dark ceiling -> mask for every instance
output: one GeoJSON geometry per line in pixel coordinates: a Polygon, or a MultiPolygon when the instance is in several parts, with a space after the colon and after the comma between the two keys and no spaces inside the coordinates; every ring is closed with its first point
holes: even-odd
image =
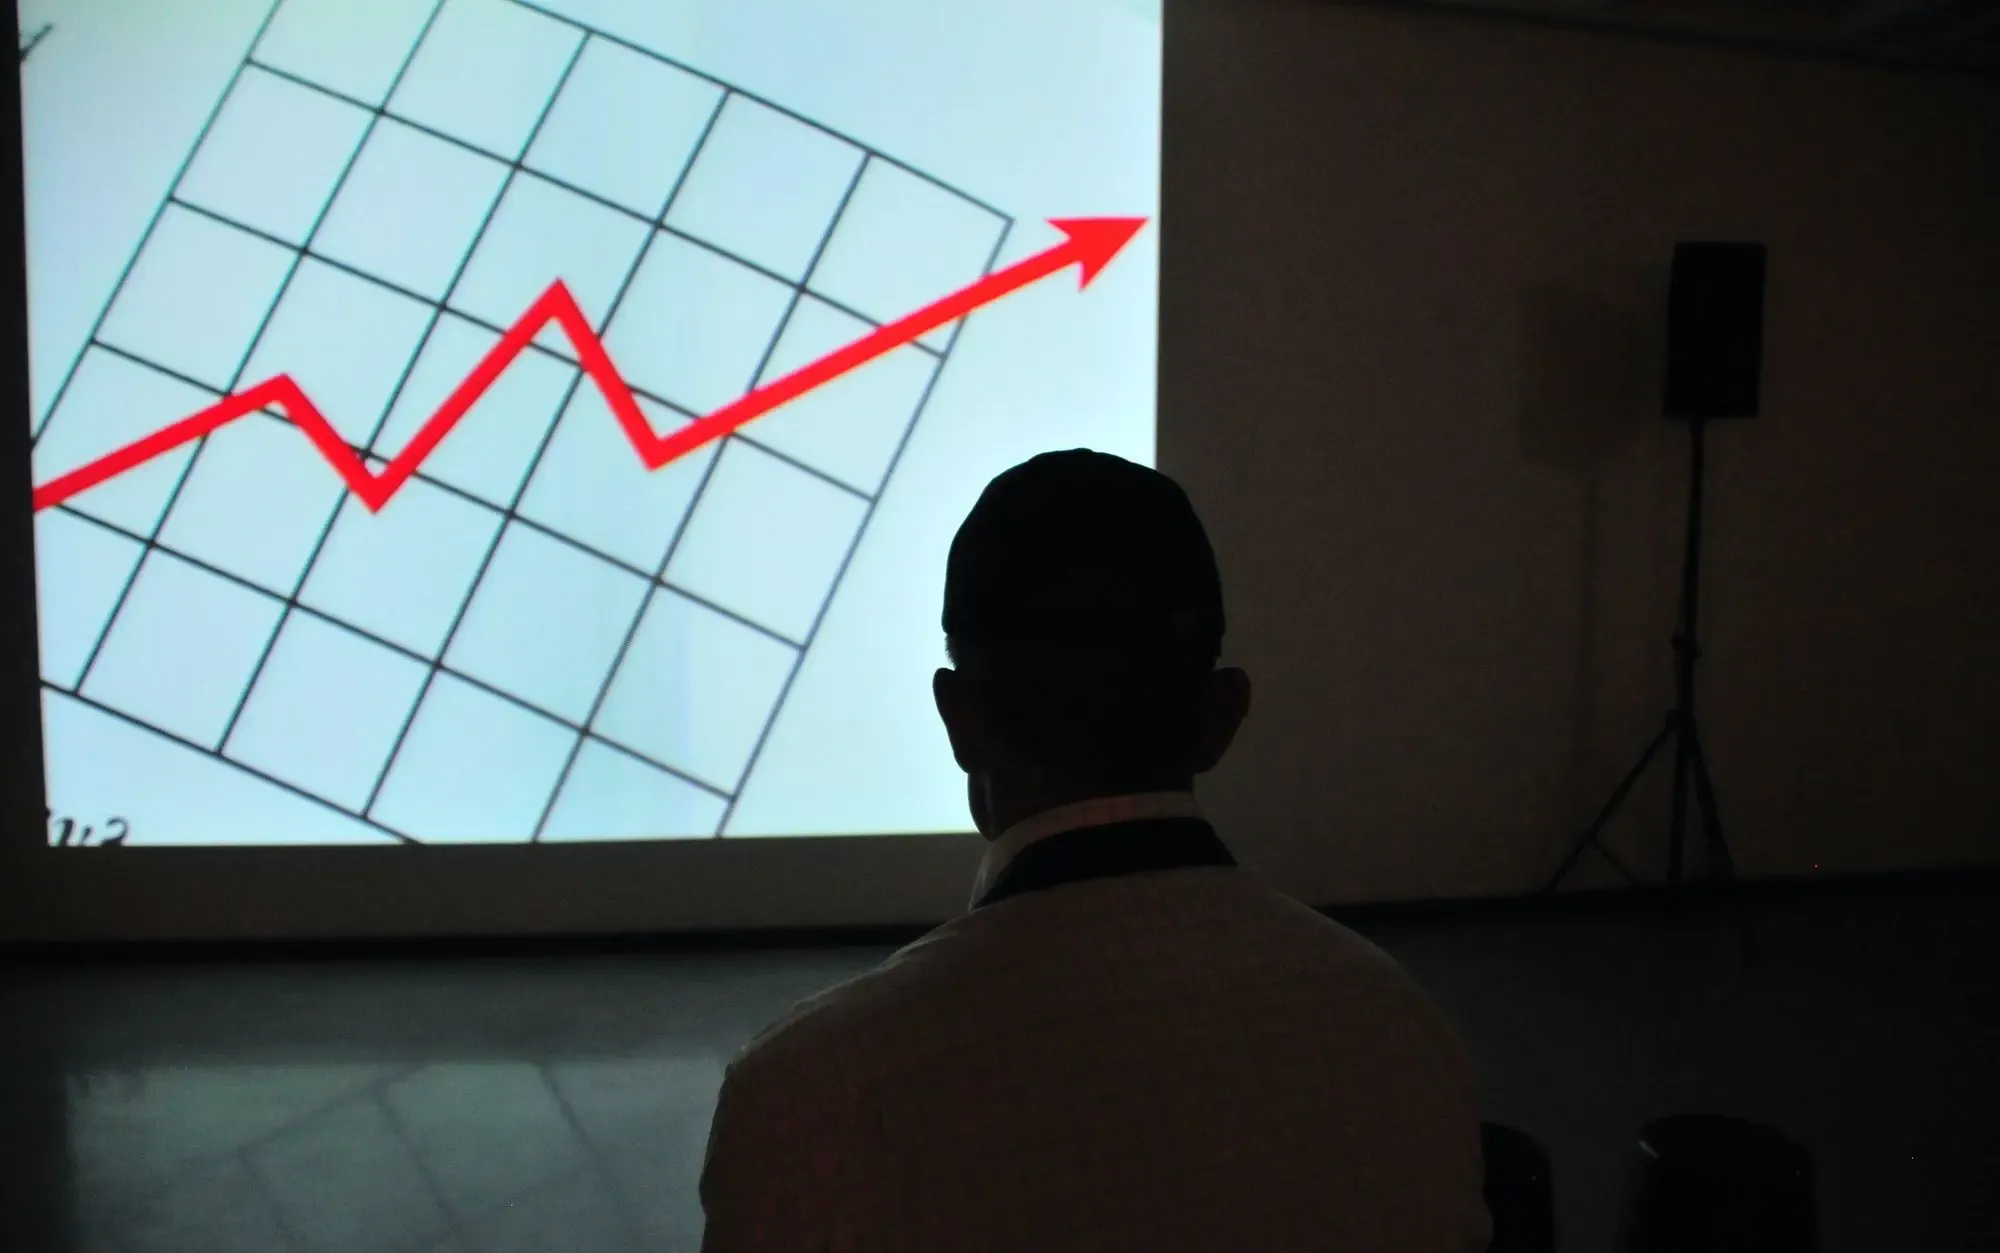
{"type": "Polygon", "coordinates": [[[1764,44],[2000,76],[2000,0],[1428,0],[1452,8],[1476,8],[1553,18],[1575,23],[1657,31],[1764,44]]]}

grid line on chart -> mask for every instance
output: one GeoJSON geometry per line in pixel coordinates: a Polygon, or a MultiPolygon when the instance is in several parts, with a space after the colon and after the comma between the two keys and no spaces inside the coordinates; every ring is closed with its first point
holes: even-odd
{"type": "MultiPolygon", "coordinates": [[[[412,477],[475,508],[491,512],[592,558],[617,567],[640,578],[660,578],[615,555],[526,515],[507,515],[504,510],[457,485],[419,472],[412,477]]],[[[803,643],[686,588],[661,580],[659,585],[776,642],[800,648],[803,643]]],[[[145,536],[65,504],[56,506],[60,511],[122,536],[144,544],[145,536]]],[[[140,367],[197,387],[200,383],[105,344],[106,351],[113,352],[140,367]]],[[[796,466],[804,474],[825,475],[743,436],[744,444],[759,448],[760,452],[796,466]]],[[[219,570],[163,541],[155,541],[155,548],[208,569],[219,570]]],[[[260,593],[268,590],[239,575],[224,572],[222,576],[260,593]]],[[[280,414],[263,409],[255,415],[289,428],[294,425],[280,414]]],[[[870,497],[827,477],[829,485],[866,500],[870,497]]],[[[367,450],[348,444],[349,451],[366,456],[367,450]]],[[[296,609],[310,609],[297,604],[296,595],[290,599],[296,609]]],[[[412,650],[402,649],[414,657],[424,656],[412,650]]]]}
{"type": "MultiPolygon", "coordinates": [[[[510,167],[490,206],[460,260],[438,304],[430,312],[428,320],[366,442],[371,448],[380,436],[429,345],[446,307],[450,304],[521,167],[516,165],[510,167]]],[[[345,492],[339,496],[320,532],[224,727],[217,751],[226,753],[231,739],[312,571],[352,497],[345,492]]],[[[580,38],[552,92],[531,129],[524,151],[533,145],[589,41],[580,38]]],[[[301,249],[301,258],[310,252],[310,238],[301,249]]]]}
{"type": "MultiPolygon", "coordinates": [[[[866,501],[871,495],[739,428],[733,435],[764,454],[780,460],[836,489],[866,501]]],[[[137,366],[220,398],[207,383],[107,341],[92,339],[87,346],[116,355],[137,366]]],[[[412,300],[429,304],[421,295],[323,255],[307,251],[305,258],[412,300]]],[[[703,416],[693,409],[627,381],[627,389],[636,397],[690,422],[703,416]]],[[[444,314],[498,337],[508,329],[457,308],[437,307],[441,322],[444,314]]],[[[280,243],[276,238],[197,205],[182,206],[214,222],[280,243]]],[[[531,339],[523,350],[567,367],[573,363],[560,352],[531,339]]],[[[419,467],[411,477],[448,491],[462,492],[419,467]]],[[[363,458],[381,456],[377,449],[348,442],[348,450],[363,458]]],[[[937,359],[943,356],[939,350],[918,342],[903,347],[937,359]]],[[[289,426],[295,425],[281,410],[270,408],[258,411],[289,426]]],[[[857,315],[848,315],[875,330],[882,325],[857,315]]],[[[840,308],[816,292],[807,292],[816,300],[840,308]]]]}
{"type": "MultiPolygon", "coordinates": [[[[129,279],[165,214],[174,190],[181,184],[249,65],[248,53],[239,63],[199,129],[187,153],[169,181],[169,195],[156,207],[131,254],[112,287],[113,296],[105,302],[81,348],[40,416],[30,441],[31,450],[36,446],[65,397],[80,367],[83,356],[99,335],[120,291],[129,279]]],[[[251,38],[249,46],[253,50],[268,30],[284,0],[274,0],[251,38]]]]}
{"type": "MultiPolygon", "coordinates": [[[[747,784],[762,754],[776,720],[776,711],[782,709],[803,664],[804,657],[818,633],[831,603],[830,597],[821,606],[787,675],[772,714],[765,722],[750,753],[739,787],[731,796],[717,827],[716,839],[724,836],[742,793],[742,786],[747,784]]],[[[870,501],[861,526],[843,554],[835,582],[836,588],[845,576],[880,499],[879,495],[870,501]]],[[[986,261],[985,272],[991,272],[1003,250],[1012,226],[1011,222],[1003,227],[986,261]]],[[[906,449],[916,422],[914,417],[903,431],[890,460],[891,474],[906,449]]],[[[941,362],[927,380],[917,411],[919,417],[928,404],[942,371],[941,362]]]]}
{"type": "Polygon", "coordinates": [[[209,748],[73,689],[44,680],[42,687],[133,727],[158,736],[188,751],[220,761],[231,768],[282,790],[313,805],[365,823],[400,843],[415,844],[422,842],[375,821],[363,819],[338,805],[299,786],[235,760],[222,757],[209,748]]]}
{"type": "MultiPolygon", "coordinates": [[[[298,254],[294,256],[271,302],[242,353],[225,389],[226,394],[237,392],[261,342],[334,203],[359,158],[378,119],[371,119],[336,179],[332,193],[315,218],[298,254]]],[[[165,527],[210,439],[206,436],[194,442],[193,449],[148,536],[145,547],[84,663],[76,684],[79,690],[86,684],[105,644],[120,617],[162,531],[165,527]]],[[[415,58],[446,0],[436,0],[421,32],[399,68],[390,88],[392,92],[415,58]]],[[[272,18],[267,16],[264,30],[259,30],[260,41],[272,18]]],[[[43,428],[53,424],[53,411],[43,428]]]]}
{"type": "MultiPolygon", "coordinates": [[[[758,760],[850,563],[967,320],[963,318],[940,330],[938,346],[918,340],[898,350],[929,364],[913,376],[914,399],[881,410],[898,421],[886,430],[893,438],[884,460],[867,473],[866,488],[817,462],[817,454],[787,447],[783,435],[747,428],[732,432],[705,449],[698,480],[676,512],[658,562],[638,562],[629,551],[609,551],[620,546],[573,532],[571,524],[558,525],[526,507],[548,453],[577,405],[586,378],[576,358],[533,339],[528,345],[535,358],[569,375],[524,469],[514,474],[511,492],[477,491],[432,466],[411,476],[477,518],[490,531],[475,572],[465,585],[440,642],[420,648],[386,630],[309,600],[309,588],[349,506],[348,493],[340,491],[311,539],[310,550],[286,587],[246,575],[222,559],[208,560],[199,552],[163,538],[208,440],[199,441],[150,527],[134,528],[67,505],[58,510],[139,545],[139,555],[73,686],[45,680],[44,685],[162,736],[177,745],[208,756],[406,842],[416,842],[428,833],[409,834],[410,820],[386,818],[376,811],[407,753],[440,674],[566,735],[568,747],[560,766],[520,825],[527,839],[540,840],[566,796],[581,755],[589,747],[650,770],[694,795],[712,797],[717,806],[703,828],[720,837],[758,760]],[[127,612],[143,565],[157,551],[225,584],[277,605],[276,620],[262,636],[262,645],[211,745],[169,726],[159,726],[133,710],[115,708],[115,701],[83,692],[99,657],[127,612]],[[402,665],[422,668],[422,683],[404,705],[394,737],[366,789],[366,799],[338,799],[248,762],[231,750],[249,710],[270,681],[268,672],[293,620],[308,621],[363,642],[402,665]],[[561,699],[542,699],[518,689],[523,677],[498,678],[473,661],[452,662],[447,657],[496,573],[496,557],[515,535],[533,536],[631,583],[637,602],[610,657],[589,683],[589,700],[566,710],[561,699]],[[778,651],[773,691],[743,725],[744,745],[728,763],[693,763],[629,739],[633,729],[598,726],[609,697],[618,689],[629,657],[662,591],[673,593],[672,605],[714,621],[778,651]],[[725,504],[704,505],[717,489],[717,471],[738,448],[754,462],[780,468],[793,482],[855,503],[830,573],[822,568],[816,583],[799,584],[812,599],[787,611],[798,624],[789,628],[765,615],[779,612],[770,604],[752,610],[730,589],[701,586],[716,576],[696,562],[691,572],[672,573],[692,528],[725,504]]],[[[787,109],[684,64],[520,0],[493,0],[561,23],[576,36],[524,139],[509,153],[450,134],[448,123],[432,126],[398,104],[398,92],[449,6],[466,0],[438,0],[402,57],[380,105],[372,105],[336,88],[259,57],[261,43],[287,0],[281,0],[271,8],[177,174],[35,434],[37,441],[52,428],[73,381],[93,351],[208,395],[217,395],[214,385],[106,335],[106,324],[165,215],[181,211],[289,254],[284,278],[265,309],[227,384],[231,393],[240,386],[299,271],[307,261],[423,309],[424,329],[407,355],[363,442],[344,432],[338,438],[357,455],[378,465],[384,454],[377,450],[397,418],[398,406],[445,319],[490,336],[503,336],[508,328],[456,298],[514,186],[544,188],[644,227],[645,233],[602,315],[593,319],[593,331],[606,333],[656,250],[683,245],[759,282],[782,286],[782,309],[756,355],[756,365],[742,390],[755,389],[771,367],[807,301],[870,331],[884,324],[849,300],[814,285],[824,257],[842,229],[870,167],[888,167],[979,211],[997,235],[979,273],[991,273],[1013,224],[1011,218],[920,170],[787,109]],[[714,100],[694,144],[679,159],[671,186],[656,214],[646,215],[536,164],[536,140],[561,104],[588,51],[599,46],[615,47],[714,87],[714,100]],[[802,272],[796,278],[758,256],[755,250],[704,235],[717,227],[689,229],[668,220],[717,139],[718,123],[737,101],[748,101],[835,141],[854,161],[835,205],[823,221],[802,272]],[[434,297],[374,265],[339,256],[340,247],[322,248],[315,245],[379,126],[385,121],[504,170],[440,295],[434,297]],[[248,219],[256,213],[231,212],[183,192],[183,185],[250,68],[334,103],[329,106],[365,113],[366,122],[302,240],[289,239],[248,219]]],[[[674,418],[690,422],[701,416],[700,406],[662,393],[675,390],[627,382],[635,398],[674,418]]],[[[269,407],[260,415],[273,423],[297,429],[286,414],[269,407]]],[[[874,312],[896,317],[902,309],[877,308],[874,312]]],[[[793,494],[806,489],[794,485],[784,490],[793,494]]],[[[880,296],[860,299],[880,305],[880,296]]]]}
{"type": "MultiPolygon", "coordinates": [[[[386,106],[372,106],[347,94],[262,63],[251,61],[248,65],[357,109],[382,116],[438,141],[470,153],[502,162],[519,174],[549,185],[638,223],[644,223],[687,243],[755,271],[773,281],[791,285],[791,280],[776,270],[708,240],[665,223],[663,214],[650,218],[597,193],[541,170],[525,167],[525,155],[510,159],[446,132],[389,111],[386,106]]],[[[879,328],[880,322],[820,291],[811,290],[808,294],[871,328],[879,328]]],[[[187,208],[210,215],[252,233],[263,233],[254,228],[216,215],[200,206],[185,204],[187,208]]],[[[356,270],[356,276],[388,286],[394,286],[377,276],[356,270]]],[[[911,345],[932,356],[941,356],[941,351],[919,342],[911,345]]],[[[729,87],[727,95],[753,100],[758,98],[729,87]]],[[[890,160],[871,149],[863,149],[873,160],[890,160]]],[[[337,266],[343,263],[309,252],[314,258],[337,266]]],[[[416,300],[428,300],[420,294],[399,288],[416,300]]],[[[915,176],[931,181],[919,172],[911,171],[915,176]]],[[[274,242],[289,247],[294,247],[274,238],[274,242]]],[[[910,167],[890,162],[907,171],[910,167]]]]}
{"type": "MultiPolygon", "coordinates": [[[[437,651],[436,659],[370,790],[362,811],[365,815],[374,809],[405,745],[420,708],[487,575],[543,459],[561,421],[581,388],[583,376],[580,371],[556,409],[556,416],[528,464],[528,468],[507,507],[466,594],[437,651]]],[[[708,142],[729,99],[726,91],[718,100],[658,214],[654,229],[664,224],[708,142]]],[[[608,326],[622,304],[654,243],[654,236],[650,233],[627,269],[603,322],[608,326]]],[[[553,808],[559,784],[546,804],[553,808]]],[[[542,113],[545,119],[554,102],[553,97],[542,113]]]]}
{"type": "MultiPolygon", "coordinates": [[[[597,30],[531,0],[509,0],[517,6],[594,35],[598,38],[672,67],[772,110],[836,139],[860,148],[868,148],[855,138],[760,95],[716,77],[686,62],[663,54],[605,31],[597,30]]],[[[972,204],[1005,223],[1013,222],[1009,214],[914,165],[901,161],[888,154],[868,149],[876,157],[948,194],[972,204]]]]}
{"type": "MultiPolygon", "coordinates": [[[[686,534],[688,522],[698,508],[724,452],[720,448],[714,453],[683,517],[633,615],[618,650],[594,696],[580,736],[570,752],[530,837],[539,843],[590,730],[601,711],[648,610],[686,534]]],[[[745,386],[746,391],[754,389],[763,378],[794,315],[868,167],[870,157],[864,154],[850,179],[839,204],[815,248],[798,285],[793,289],[785,312],[745,386]]],[[[841,582],[837,574],[828,593],[828,602],[841,582]]],[[[748,775],[747,763],[737,785],[748,775]]],[[[735,788],[731,789],[730,802],[733,806],[735,788]]]]}
{"type": "MultiPolygon", "coordinates": [[[[355,636],[375,646],[428,666],[431,657],[371,632],[365,628],[304,604],[295,606],[295,611],[326,625],[355,636]]],[[[535,716],[580,732],[583,728],[555,713],[477,677],[444,665],[441,672],[535,716]]],[[[250,580],[162,542],[155,549],[199,569],[203,573],[267,600],[280,600],[274,594],[250,580]]],[[[661,772],[675,776],[691,786],[727,800],[728,793],[602,734],[592,734],[592,740],[661,772]]],[[[105,531],[139,543],[145,537],[65,505],[57,505],[55,510],[105,531]]],[[[212,747],[203,747],[170,732],[162,732],[183,745],[235,766],[243,764],[212,747]]],[[[44,680],[43,686],[90,702],[78,689],[44,680]]],[[[156,730],[135,715],[123,714],[127,721],[156,730]]],[[[340,809],[347,816],[381,825],[351,810],[340,809]]]]}

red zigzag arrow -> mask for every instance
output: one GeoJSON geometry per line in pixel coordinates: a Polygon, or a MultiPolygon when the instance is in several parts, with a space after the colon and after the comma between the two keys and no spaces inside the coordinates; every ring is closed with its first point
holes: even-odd
{"type": "Polygon", "coordinates": [[[378,474],[371,472],[289,374],[280,374],[37,487],[32,496],[35,511],[46,509],[258,410],[280,408],[301,429],[353,492],[372,512],[382,509],[476,402],[551,321],[561,328],[576,348],[583,371],[594,381],[644,465],[654,470],[938,328],[1072,266],[1081,266],[1080,289],[1087,286],[1146,224],[1145,218],[1050,219],[1067,238],[1063,243],[995,273],[867,335],[664,436],[653,430],[604,346],[566,285],[558,279],[535,301],[428,420],[407,447],[378,474]]]}

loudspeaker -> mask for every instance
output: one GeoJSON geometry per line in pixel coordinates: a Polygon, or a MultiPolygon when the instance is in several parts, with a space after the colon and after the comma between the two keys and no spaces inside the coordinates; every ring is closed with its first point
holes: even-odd
{"type": "Polygon", "coordinates": [[[1748,418],[1757,414],[1760,390],[1766,250],[1761,243],[1685,242],[1676,244],[1672,262],[1669,303],[1665,409],[1668,417],[1684,419],[1748,418]]]}

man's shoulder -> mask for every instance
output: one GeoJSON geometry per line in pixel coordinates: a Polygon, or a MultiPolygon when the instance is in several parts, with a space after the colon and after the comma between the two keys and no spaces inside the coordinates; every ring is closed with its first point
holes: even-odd
{"type": "Polygon", "coordinates": [[[822,1064],[831,1055],[869,1057],[877,1042],[901,1037],[908,1019],[934,1013],[941,984],[962,972],[953,957],[966,950],[965,920],[955,918],[898,951],[880,965],[801,1000],[754,1036],[733,1062],[734,1069],[774,1072],[822,1064]]]}
{"type": "Polygon", "coordinates": [[[739,1065],[779,1070],[833,1054],[854,1054],[857,1058],[907,1051],[910,1034],[957,1006],[970,1006],[985,994],[1027,978],[1054,976],[1055,969],[1104,946],[1098,931],[1114,932],[1129,941],[1135,929],[1154,928],[1166,936],[1208,937],[1195,947],[1218,961],[1224,954],[1212,943],[1228,933],[1241,945],[1282,950],[1281,956],[1326,968],[1338,965],[1367,982],[1406,979],[1395,962],[1360,935],[1240,871],[1203,870],[1170,877],[1106,881],[1017,898],[949,920],[893,954],[880,965],[802,1000],[756,1035],[739,1057],[739,1065]]]}

